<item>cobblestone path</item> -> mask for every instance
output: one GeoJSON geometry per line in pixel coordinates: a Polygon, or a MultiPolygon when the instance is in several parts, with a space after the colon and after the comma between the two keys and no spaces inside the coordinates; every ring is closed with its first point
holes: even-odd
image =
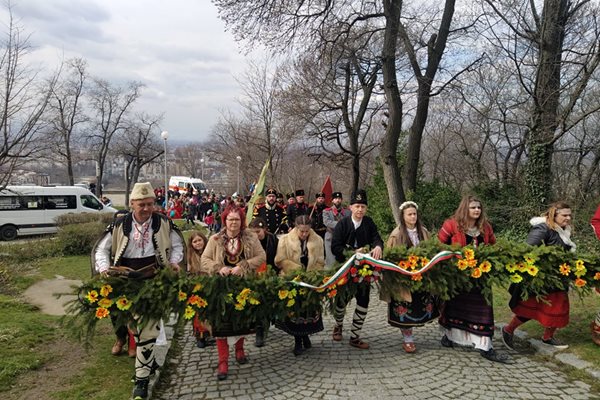
{"type": "MultiPolygon", "coordinates": [[[[386,305],[373,297],[361,337],[371,344],[370,350],[355,349],[348,345],[350,321],[355,302],[348,305],[343,342],[335,342],[331,339],[332,319],[328,314],[325,318],[325,331],[310,337],[314,347],[296,358],[292,353],[293,337],[271,326],[266,346],[261,348],[254,347],[254,337],[247,337],[245,347],[251,362],[245,365],[236,365],[232,349],[228,380],[218,382],[216,378],[217,358],[216,346],[198,350],[189,326],[179,339],[181,351],[166,367],[171,375],[154,394],[153,399],[172,400],[211,399],[282,399],[484,399],[596,399],[600,397],[591,391],[590,386],[580,381],[571,381],[553,364],[533,360],[530,356],[512,353],[514,365],[495,364],[483,358],[475,350],[443,348],[440,344],[440,332],[436,322],[414,330],[418,352],[409,355],[403,351],[400,331],[388,325],[386,318],[386,305]]],[[[506,351],[497,333],[493,343],[498,350],[506,351]]]]}

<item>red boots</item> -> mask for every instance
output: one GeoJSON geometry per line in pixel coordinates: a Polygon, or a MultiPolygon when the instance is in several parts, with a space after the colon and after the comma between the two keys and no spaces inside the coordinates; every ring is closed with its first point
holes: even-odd
{"type": "Polygon", "coordinates": [[[235,344],[235,349],[236,361],[240,364],[245,364],[249,361],[244,351],[243,344],[244,346],[244,337],[241,337],[235,344]]]}
{"type": "Polygon", "coordinates": [[[228,367],[229,349],[227,339],[223,338],[217,338],[216,342],[218,353],[218,365],[217,376],[218,380],[225,380],[228,375],[228,367]]]}

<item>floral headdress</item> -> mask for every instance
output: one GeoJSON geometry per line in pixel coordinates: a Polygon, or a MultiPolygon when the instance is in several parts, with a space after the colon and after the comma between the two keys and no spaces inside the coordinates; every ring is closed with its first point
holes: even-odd
{"type": "Polygon", "coordinates": [[[407,208],[412,207],[413,207],[418,210],[418,206],[415,202],[411,201],[405,201],[399,206],[399,210],[402,211],[407,208]]]}

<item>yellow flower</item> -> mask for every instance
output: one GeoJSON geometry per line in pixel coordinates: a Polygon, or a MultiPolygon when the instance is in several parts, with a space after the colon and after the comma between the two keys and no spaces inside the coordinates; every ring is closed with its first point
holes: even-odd
{"type": "Polygon", "coordinates": [[[559,268],[560,274],[567,276],[570,274],[571,270],[570,265],[566,263],[562,263],[559,268]]]}
{"type": "Polygon", "coordinates": [[[119,310],[124,311],[128,310],[131,307],[132,303],[131,301],[124,296],[120,296],[116,301],[116,305],[119,310]]]}
{"type": "Polygon", "coordinates": [[[527,264],[532,265],[534,264],[536,260],[534,260],[536,259],[530,256],[524,256],[524,260],[525,260],[527,264]]]}
{"type": "Polygon", "coordinates": [[[192,290],[192,293],[196,293],[201,290],[202,290],[203,286],[201,285],[203,284],[197,283],[192,290]]]}
{"type": "Polygon", "coordinates": [[[187,294],[185,292],[181,291],[179,291],[178,296],[179,301],[182,302],[186,300],[187,300],[187,294]]]}
{"type": "Polygon", "coordinates": [[[413,268],[417,266],[419,259],[419,257],[414,255],[410,255],[408,258],[408,261],[411,267],[413,267],[413,268]]]}
{"type": "Polygon", "coordinates": [[[297,290],[296,289],[292,289],[289,293],[288,297],[291,298],[296,297],[297,293],[297,290]]]}
{"type": "Polygon", "coordinates": [[[301,281],[301,277],[298,275],[294,277],[293,280],[295,282],[299,282],[301,281]]]}
{"type": "Polygon", "coordinates": [[[195,313],[196,313],[192,307],[188,306],[187,305],[184,314],[184,318],[188,320],[194,317],[195,313]]]}
{"type": "Polygon", "coordinates": [[[330,279],[332,278],[329,276],[325,276],[322,281],[323,285],[324,284],[330,279]]]}
{"type": "Polygon", "coordinates": [[[488,261],[486,260],[479,265],[479,270],[480,268],[481,272],[486,273],[490,272],[492,268],[492,264],[488,261]]]}
{"type": "Polygon", "coordinates": [[[100,290],[100,295],[104,297],[107,297],[113,290],[112,286],[107,284],[105,285],[103,285],[100,290]]]}
{"type": "Polygon", "coordinates": [[[532,276],[536,276],[539,270],[535,265],[528,265],[527,269],[527,273],[532,276]]]}
{"type": "Polygon", "coordinates": [[[527,265],[524,263],[521,262],[516,265],[516,266],[519,271],[519,272],[523,273],[527,271],[527,265]]]}
{"type": "Polygon", "coordinates": [[[196,306],[200,308],[205,308],[208,304],[206,300],[201,297],[200,296],[196,303],[196,306]]]}
{"type": "Polygon", "coordinates": [[[245,302],[247,300],[251,293],[251,289],[247,288],[245,288],[236,296],[236,300],[241,303],[241,302],[245,302]]]}
{"type": "Polygon", "coordinates": [[[578,278],[585,275],[587,272],[587,268],[582,264],[580,265],[576,265],[576,268],[574,273],[577,278],[578,276],[578,278]]]}
{"type": "Polygon", "coordinates": [[[294,300],[293,298],[289,300],[286,305],[288,307],[292,307],[295,303],[295,298],[294,300]]]}
{"type": "Polygon", "coordinates": [[[257,299],[253,297],[248,300],[251,305],[256,305],[260,304],[260,301],[257,299]]]}
{"type": "Polygon", "coordinates": [[[299,294],[303,296],[307,294],[307,290],[305,289],[300,289],[299,292],[299,294]]]}
{"type": "Polygon", "coordinates": [[[576,270],[577,269],[585,268],[584,267],[585,265],[583,260],[579,259],[575,261],[576,270]]]}
{"type": "Polygon", "coordinates": [[[424,267],[431,261],[428,258],[424,257],[421,258],[421,259],[421,266],[424,267]]]}
{"type": "Polygon", "coordinates": [[[469,259],[471,260],[467,260],[467,263],[470,268],[473,268],[477,266],[477,260],[475,259],[469,259]]]}
{"type": "Polygon", "coordinates": [[[505,268],[507,272],[512,273],[514,273],[516,270],[516,266],[512,264],[506,264],[505,268]]]}
{"type": "Polygon", "coordinates": [[[472,249],[465,249],[464,251],[464,255],[467,261],[468,260],[473,260],[474,258],[474,250],[472,249]]]}
{"type": "Polygon", "coordinates": [[[337,282],[336,284],[339,286],[341,286],[345,285],[348,281],[346,276],[342,276],[337,282]]]}
{"type": "Polygon", "coordinates": [[[102,298],[102,299],[98,301],[98,306],[104,308],[109,308],[113,305],[113,301],[111,299],[107,298],[102,298]]]}
{"type": "Polygon", "coordinates": [[[286,299],[287,298],[289,293],[288,290],[279,290],[278,295],[279,299],[282,300],[286,299]]]}
{"type": "Polygon", "coordinates": [[[579,288],[580,288],[586,285],[587,282],[583,279],[579,278],[577,278],[574,283],[575,286],[579,288]]]}
{"type": "Polygon", "coordinates": [[[240,311],[242,311],[244,309],[245,303],[244,304],[242,303],[237,303],[235,306],[235,310],[240,311]]]}
{"type": "Polygon", "coordinates": [[[480,268],[474,268],[471,273],[471,277],[476,278],[476,279],[481,277],[482,276],[482,272],[480,268]]]}
{"type": "Polygon", "coordinates": [[[517,274],[514,274],[510,276],[510,280],[515,283],[518,283],[522,281],[523,279],[521,275],[517,274]]]}
{"type": "Polygon", "coordinates": [[[91,303],[95,303],[98,299],[98,292],[95,290],[90,290],[86,296],[86,299],[91,303]]]}
{"type": "Polygon", "coordinates": [[[459,259],[457,263],[457,266],[459,270],[465,270],[468,266],[468,261],[464,259],[459,259]]]}
{"type": "Polygon", "coordinates": [[[106,318],[110,313],[111,312],[107,309],[102,307],[98,307],[96,310],[95,314],[96,318],[101,319],[106,318]]]}

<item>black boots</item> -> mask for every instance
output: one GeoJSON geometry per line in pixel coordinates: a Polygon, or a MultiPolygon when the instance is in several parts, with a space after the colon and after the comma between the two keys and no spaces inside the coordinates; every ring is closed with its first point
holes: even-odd
{"type": "Polygon", "coordinates": [[[258,347],[263,347],[265,344],[265,331],[263,327],[256,327],[256,331],[255,346],[258,347]]]}

